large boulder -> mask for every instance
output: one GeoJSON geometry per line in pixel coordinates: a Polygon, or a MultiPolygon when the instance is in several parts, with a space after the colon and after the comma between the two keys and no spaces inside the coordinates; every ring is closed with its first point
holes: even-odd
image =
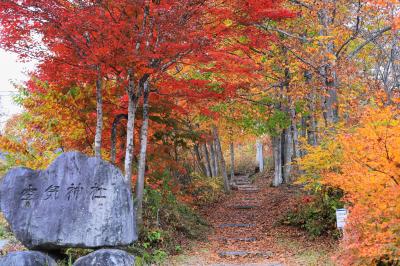
{"type": "Polygon", "coordinates": [[[26,168],[16,168],[11,170],[5,175],[0,184],[0,207],[17,238],[26,246],[31,249],[41,249],[48,250],[69,247],[94,248],[129,245],[137,239],[131,191],[128,180],[125,179],[120,170],[108,162],[76,152],[70,152],[60,155],[45,171],[36,171],[26,168]]]}
{"type": "Polygon", "coordinates": [[[121,250],[111,249],[102,249],[89,254],[89,255],[79,258],[72,266],[133,266],[135,263],[135,257],[126,252],[121,250]]]}
{"type": "Polygon", "coordinates": [[[35,251],[16,251],[18,252],[13,252],[3,257],[0,257],[0,266],[57,266],[57,263],[52,258],[41,252],[35,251]]]}

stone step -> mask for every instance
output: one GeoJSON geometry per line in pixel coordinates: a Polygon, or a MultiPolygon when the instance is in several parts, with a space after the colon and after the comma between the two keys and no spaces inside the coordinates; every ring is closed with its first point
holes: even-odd
{"type": "Polygon", "coordinates": [[[252,183],[248,180],[233,180],[232,182],[236,184],[237,185],[248,185],[252,183]]]}
{"type": "Polygon", "coordinates": [[[238,188],[259,188],[256,186],[251,184],[249,185],[238,185],[238,188]]]}
{"type": "Polygon", "coordinates": [[[253,190],[255,189],[248,190],[250,189],[241,189],[237,191],[240,191],[238,192],[245,193],[257,193],[261,190],[257,189],[253,190]]]}
{"type": "Polygon", "coordinates": [[[236,177],[230,180],[239,181],[249,181],[251,180],[247,177],[236,177]]]}
{"type": "Polygon", "coordinates": [[[235,177],[231,180],[250,180],[248,177],[244,176],[237,176],[239,177],[235,177]]]}
{"type": "Polygon", "coordinates": [[[238,209],[253,209],[261,207],[260,205],[234,205],[232,206],[231,207],[231,208],[238,209]]]}
{"type": "Polygon", "coordinates": [[[213,264],[209,266],[284,266],[284,265],[278,262],[265,262],[263,263],[254,263],[238,264],[213,264]]]}
{"type": "Polygon", "coordinates": [[[241,191],[259,191],[259,188],[254,187],[250,188],[243,188],[239,187],[238,190],[241,191]]]}
{"type": "Polygon", "coordinates": [[[259,189],[259,187],[254,185],[237,185],[237,188],[240,189],[259,189]]]}
{"type": "Polygon", "coordinates": [[[272,256],[272,252],[268,251],[221,251],[217,254],[221,257],[263,257],[268,258],[272,256]]]}
{"type": "Polygon", "coordinates": [[[226,243],[229,242],[256,242],[257,240],[257,238],[255,237],[245,237],[243,238],[237,237],[233,238],[221,238],[222,241],[226,243]]]}
{"type": "Polygon", "coordinates": [[[254,224],[250,224],[238,223],[236,224],[232,223],[230,224],[222,224],[217,227],[222,228],[248,228],[257,226],[254,224]]]}
{"type": "Polygon", "coordinates": [[[251,183],[240,183],[236,182],[234,185],[238,186],[251,185],[251,183]]]}
{"type": "Polygon", "coordinates": [[[239,190],[240,193],[249,194],[257,193],[261,191],[259,190],[239,190]]]}

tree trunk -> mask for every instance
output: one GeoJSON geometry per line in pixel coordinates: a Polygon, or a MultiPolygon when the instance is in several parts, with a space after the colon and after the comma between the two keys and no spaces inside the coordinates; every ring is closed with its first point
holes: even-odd
{"type": "Polygon", "coordinates": [[[222,175],[223,176],[224,186],[225,193],[230,193],[230,186],[226,168],[226,164],[223,156],[221,144],[220,142],[217,128],[214,126],[212,126],[213,134],[215,143],[216,143],[217,152],[219,157],[222,175]]]}
{"type": "Polygon", "coordinates": [[[211,173],[213,177],[215,177],[217,176],[216,167],[216,157],[214,148],[213,143],[212,141],[210,144],[209,142],[210,156],[210,161],[211,173]]]}
{"type": "Polygon", "coordinates": [[[293,150],[293,140],[292,136],[291,127],[287,128],[289,129],[285,129],[282,135],[282,143],[283,163],[282,161],[283,168],[283,172],[282,177],[283,175],[283,181],[286,183],[290,183],[291,179],[292,160],[293,150]]]}
{"type": "Polygon", "coordinates": [[[231,175],[230,173],[231,180],[233,180],[235,175],[235,163],[234,148],[234,144],[232,141],[230,144],[230,151],[231,167],[231,175]]]}
{"type": "Polygon", "coordinates": [[[313,77],[311,72],[309,71],[305,71],[304,74],[305,79],[308,86],[311,87],[311,92],[308,96],[308,103],[309,112],[310,114],[303,118],[302,119],[302,129],[304,130],[302,133],[302,137],[307,137],[308,144],[314,146],[318,145],[317,132],[317,120],[316,116],[317,110],[316,111],[317,93],[316,89],[311,82],[313,77]]]}
{"type": "Polygon", "coordinates": [[[205,175],[207,175],[207,173],[205,165],[202,161],[201,154],[199,149],[199,145],[197,144],[194,145],[194,150],[197,162],[199,166],[201,172],[205,175]]]}
{"type": "Polygon", "coordinates": [[[204,155],[203,157],[205,161],[205,165],[206,169],[207,177],[212,177],[211,167],[209,155],[206,143],[204,143],[202,144],[204,155]]]}
{"type": "Polygon", "coordinates": [[[291,115],[291,123],[293,138],[293,147],[294,151],[293,153],[296,159],[301,157],[301,155],[299,140],[299,134],[297,126],[296,116],[296,112],[294,108],[292,108],[290,109],[291,115]]]}
{"type": "Polygon", "coordinates": [[[123,118],[127,119],[127,115],[125,114],[120,114],[115,117],[112,125],[111,136],[111,162],[114,163],[115,163],[116,157],[116,153],[117,135],[117,127],[120,122],[121,119],[123,118]]]}
{"type": "MultiPolygon", "coordinates": [[[[324,78],[325,90],[327,94],[324,101],[324,116],[327,126],[331,126],[339,121],[338,109],[338,95],[337,88],[338,84],[336,72],[335,68],[330,61],[329,55],[335,54],[334,49],[334,41],[329,41],[325,44],[324,59],[324,65],[321,69],[320,73],[324,78]]],[[[331,0],[322,0],[322,8],[318,12],[320,23],[322,27],[320,31],[320,36],[330,36],[330,27],[333,21],[329,13],[329,7],[331,4],[331,0]]]]}
{"type": "Polygon", "coordinates": [[[212,142],[212,143],[214,147],[215,155],[215,163],[214,161],[216,176],[219,176],[220,175],[219,166],[219,162],[220,160],[219,155],[217,151],[217,146],[215,141],[212,142]]]}
{"type": "Polygon", "coordinates": [[[102,135],[103,127],[103,109],[102,88],[102,79],[100,66],[97,66],[97,70],[98,74],[96,82],[96,93],[97,117],[96,126],[95,141],[94,145],[95,149],[95,157],[100,158],[101,158],[102,135]]]}
{"type": "Polygon", "coordinates": [[[316,109],[316,98],[317,96],[315,87],[313,87],[311,96],[310,107],[310,118],[308,132],[308,143],[313,146],[317,146],[318,144],[317,126],[316,109]]]}
{"type": "Polygon", "coordinates": [[[259,171],[262,172],[263,172],[264,168],[264,162],[263,149],[263,145],[261,141],[259,140],[258,139],[256,145],[257,149],[257,153],[256,158],[259,165],[259,171]]]}
{"type": "MultiPolygon", "coordinates": [[[[309,116],[302,116],[301,119],[301,126],[300,135],[304,142],[304,138],[305,140],[307,136],[307,121],[309,120],[309,116]]],[[[305,153],[305,150],[300,148],[300,157],[304,157],[305,153]]]]}
{"type": "MultiPolygon", "coordinates": [[[[127,88],[128,100],[128,111],[127,132],[126,143],[125,166],[125,178],[131,183],[132,170],[132,166],[134,154],[134,137],[135,131],[134,133],[135,118],[137,107],[139,92],[135,92],[134,75],[131,69],[128,71],[129,79],[129,83],[127,88]]],[[[138,91],[141,89],[139,88],[136,90],[138,91]]]]}
{"type": "Polygon", "coordinates": [[[139,229],[143,224],[143,206],[144,186],[145,176],[146,162],[146,158],[148,138],[149,113],[149,95],[150,93],[149,82],[150,81],[146,80],[143,88],[144,92],[143,97],[143,122],[141,130],[140,139],[140,149],[138,167],[138,172],[136,188],[136,208],[137,222],[139,229]]]}
{"type": "Polygon", "coordinates": [[[277,187],[283,183],[282,170],[282,143],[281,134],[272,137],[273,152],[274,162],[274,171],[273,186],[277,187]]]}

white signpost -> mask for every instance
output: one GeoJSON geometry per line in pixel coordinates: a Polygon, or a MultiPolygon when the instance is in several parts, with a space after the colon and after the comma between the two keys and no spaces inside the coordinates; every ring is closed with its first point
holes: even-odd
{"type": "Polygon", "coordinates": [[[341,209],[337,209],[336,212],[337,228],[339,229],[343,229],[346,223],[346,221],[348,213],[347,209],[343,209],[345,208],[341,209]]]}

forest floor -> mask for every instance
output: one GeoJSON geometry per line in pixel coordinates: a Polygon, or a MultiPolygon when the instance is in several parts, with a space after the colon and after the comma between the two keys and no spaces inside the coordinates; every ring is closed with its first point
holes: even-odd
{"type": "Polygon", "coordinates": [[[300,194],[299,189],[293,186],[285,186],[274,188],[270,186],[271,178],[258,178],[253,184],[244,186],[245,190],[236,190],[216,203],[201,209],[201,212],[212,228],[207,237],[207,241],[189,243],[185,253],[168,260],[168,265],[198,266],[209,265],[217,266],[240,265],[268,266],[315,265],[321,266],[328,265],[335,265],[331,258],[337,246],[338,242],[326,237],[313,238],[309,237],[306,232],[294,227],[286,226],[280,223],[281,218],[291,209],[295,207],[296,199],[300,194]]]}

